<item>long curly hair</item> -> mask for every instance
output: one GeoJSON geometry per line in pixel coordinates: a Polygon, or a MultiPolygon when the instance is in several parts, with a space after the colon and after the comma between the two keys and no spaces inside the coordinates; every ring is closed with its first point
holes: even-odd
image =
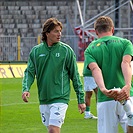
{"type": "Polygon", "coordinates": [[[46,33],[50,33],[50,31],[54,29],[56,26],[60,26],[61,27],[61,31],[63,27],[61,22],[59,21],[55,18],[50,18],[46,20],[43,26],[43,30],[41,34],[42,34],[42,38],[41,39],[43,42],[48,40],[47,39],[46,33]]]}

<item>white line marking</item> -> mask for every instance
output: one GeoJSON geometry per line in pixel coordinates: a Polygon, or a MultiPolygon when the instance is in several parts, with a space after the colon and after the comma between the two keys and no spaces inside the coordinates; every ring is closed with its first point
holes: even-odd
{"type": "MultiPolygon", "coordinates": [[[[8,104],[4,104],[2,105],[1,103],[0,107],[5,106],[11,106],[16,105],[29,104],[39,104],[39,102],[30,102],[26,103],[24,102],[22,103],[14,103],[8,104]]],[[[70,101],[73,101],[77,99],[75,99],[70,99],[70,101]]]]}

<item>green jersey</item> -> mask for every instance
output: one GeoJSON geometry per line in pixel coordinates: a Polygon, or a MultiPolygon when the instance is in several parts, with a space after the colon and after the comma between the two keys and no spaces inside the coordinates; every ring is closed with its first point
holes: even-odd
{"type": "MultiPolygon", "coordinates": [[[[124,77],[122,73],[121,66],[122,59],[124,55],[129,55],[133,56],[133,46],[131,42],[129,40],[120,38],[121,37],[109,36],[104,36],[106,37],[99,38],[99,39],[92,42],[85,51],[85,57],[88,65],[89,64],[92,62],[96,62],[100,68],[101,68],[105,85],[107,89],[113,89],[114,87],[118,88],[118,87],[122,88],[125,84],[124,77]]],[[[98,93],[98,102],[107,101],[112,99],[103,94],[99,88],[98,93]]],[[[133,85],[130,92],[131,96],[133,96],[133,85]]]]}
{"type": "Polygon", "coordinates": [[[92,74],[91,69],[90,71],[87,67],[88,64],[85,59],[84,61],[83,74],[84,78],[86,76],[91,76],[92,78],[92,74]]]}
{"type": "Polygon", "coordinates": [[[76,93],[78,101],[78,103],[84,103],[84,93],[82,87],[82,85],[78,70],[75,53],[74,52],[71,48],[70,46],[61,42],[55,43],[53,46],[49,47],[48,46],[45,41],[42,43],[33,47],[30,53],[26,70],[25,71],[22,85],[23,85],[22,91],[25,92],[25,91],[29,91],[32,84],[33,84],[35,78],[35,76],[37,80],[38,94],[39,100],[41,105],[42,104],[61,103],[67,103],[69,102],[70,94],[70,80],[72,80],[74,89],[76,93]]]}
{"type": "MultiPolygon", "coordinates": [[[[91,76],[92,78],[92,74],[91,70],[89,70],[87,66],[88,66],[88,63],[85,57],[83,70],[83,74],[84,78],[86,76],[91,76]]],[[[84,58],[85,56],[85,51],[84,53],[84,58]]],[[[94,39],[93,43],[95,41],[94,39]]]]}
{"type": "Polygon", "coordinates": [[[86,76],[91,76],[92,78],[92,74],[91,70],[88,69],[86,63],[86,61],[84,61],[83,74],[84,78],[86,76]]]}

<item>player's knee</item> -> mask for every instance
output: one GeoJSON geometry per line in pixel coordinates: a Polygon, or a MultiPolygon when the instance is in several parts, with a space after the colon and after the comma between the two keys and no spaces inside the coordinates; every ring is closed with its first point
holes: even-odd
{"type": "Polygon", "coordinates": [[[49,133],[53,133],[58,132],[59,133],[60,132],[60,128],[56,126],[50,125],[48,128],[49,133]]]}

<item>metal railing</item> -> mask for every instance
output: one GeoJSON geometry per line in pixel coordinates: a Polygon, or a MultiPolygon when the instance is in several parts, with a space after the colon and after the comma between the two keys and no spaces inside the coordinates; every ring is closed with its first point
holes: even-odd
{"type": "MultiPolygon", "coordinates": [[[[36,37],[29,37],[11,36],[0,36],[0,61],[27,61],[28,59],[29,53],[33,46],[38,45],[41,41],[41,40],[40,36],[36,37]]],[[[77,61],[83,61],[84,59],[83,55],[84,51],[89,44],[90,43],[86,42],[83,44],[80,43],[80,40],[78,36],[74,35],[67,35],[62,37],[61,41],[68,44],[74,51],[76,55],[77,59],[77,61]]],[[[128,28],[118,29],[119,28],[115,29],[115,35],[121,37],[129,39],[133,44],[133,29],[128,28]]]]}
{"type": "MultiPolygon", "coordinates": [[[[29,53],[33,46],[37,45],[41,42],[41,38],[40,35],[37,37],[28,37],[12,36],[0,36],[0,61],[27,61],[28,59],[29,53]]],[[[71,46],[74,51],[76,54],[77,57],[78,55],[78,39],[80,39],[76,36],[63,36],[61,40],[62,42],[66,43],[71,46]]]]}

